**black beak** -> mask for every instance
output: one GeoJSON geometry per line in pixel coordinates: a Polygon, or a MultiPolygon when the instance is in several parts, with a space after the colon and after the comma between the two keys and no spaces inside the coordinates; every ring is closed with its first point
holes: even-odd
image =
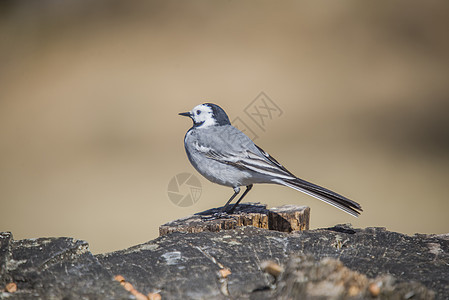
{"type": "Polygon", "coordinates": [[[182,112],[184,113],[179,113],[179,115],[184,116],[191,117],[191,113],[189,112],[182,112]]]}

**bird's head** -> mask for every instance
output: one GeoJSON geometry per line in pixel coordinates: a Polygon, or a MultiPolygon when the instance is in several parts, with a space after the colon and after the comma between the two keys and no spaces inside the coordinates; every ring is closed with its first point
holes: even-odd
{"type": "Polygon", "coordinates": [[[211,126],[215,126],[230,125],[230,122],[228,117],[224,110],[216,104],[209,103],[206,103],[195,106],[190,112],[179,113],[179,115],[186,116],[190,117],[193,121],[195,127],[199,127],[203,128],[211,126]]]}

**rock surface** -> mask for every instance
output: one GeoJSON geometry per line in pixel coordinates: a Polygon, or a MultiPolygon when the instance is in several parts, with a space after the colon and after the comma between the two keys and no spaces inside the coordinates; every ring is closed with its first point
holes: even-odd
{"type": "Polygon", "coordinates": [[[5,292],[0,295],[0,298],[17,299],[109,299],[117,298],[125,299],[130,296],[119,284],[113,281],[109,272],[88,249],[88,243],[70,238],[44,238],[13,241],[11,233],[0,233],[0,267],[1,271],[0,286],[4,287],[7,283],[14,282],[17,286],[17,291],[13,294],[5,292]]]}
{"type": "Polygon", "coordinates": [[[366,287],[357,286],[361,294],[351,294],[349,289],[352,284],[341,285],[341,281],[360,278],[369,284],[378,276],[377,280],[384,280],[378,291],[383,299],[402,299],[407,296],[416,299],[432,298],[433,291],[436,299],[449,299],[449,235],[419,235],[409,236],[379,228],[354,229],[343,224],[332,228],[286,233],[251,227],[245,227],[217,232],[183,233],[177,232],[168,234],[143,244],[112,253],[93,255],[89,252],[87,243],[68,238],[42,238],[14,241],[10,233],[0,233],[0,290],[12,281],[18,286],[15,293],[1,292],[0,299],[137,299],[114,280],[114,275],[120,275],[143,295],[159,295],[164,299],[219,299],[236,298],[269,299],[273,297],[287,298],[297,294],[310,299],[323,296],[311,294],[308,283],[323,293],[336,288],[337,281],[332,279],[339,278],[341,294],[339,299],[361,299],[358,295],[367,295],[366,287]],[[276,278],[262,270],[268,259],[286,270],[276,278]],[[331,274],[329,267],[340,275],[319,277],[318,273],[331,274]],[[350,277],[341,277],[341,271],[350,277]]]}
{"type": "MultiPolygon", "coordinates": [[[[434,293],[418,282],[407,282],[399,283],[391,275],[382,275],[372,279],[360,273],[346,268],[339,259],[325,258],[319,261],[310,256],[301,255],[299,256],[294,256],[287,261],[285,270],[280,278],[278,283],[274,286],[274,290],[266,299],[305,299],[309,298],[330,299],[367,299],[377,297],[380,299],[410,299],[408,298],[427,300],[434,299],[434,293]]],[[[257,297],[259,300],[263,297],[257,297]]]]}

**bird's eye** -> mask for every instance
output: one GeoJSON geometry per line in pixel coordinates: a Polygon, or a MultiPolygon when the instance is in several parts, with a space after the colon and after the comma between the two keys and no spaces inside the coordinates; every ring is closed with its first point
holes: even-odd
{"type": "Polygon", "coordinates": [[[199,110],[197,110],[196,113],[198,115],[202,112],[199,110]]]}

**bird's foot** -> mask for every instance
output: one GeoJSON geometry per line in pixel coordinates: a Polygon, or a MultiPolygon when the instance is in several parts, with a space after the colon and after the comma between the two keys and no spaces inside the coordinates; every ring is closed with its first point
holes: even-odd
{"type": "Polygon", "coordinates": [[[211,215],[201,217],[202,220],[208,221],[222,219],[228,219],[235,218],[226,212],[217,212],[211,215]]]}

